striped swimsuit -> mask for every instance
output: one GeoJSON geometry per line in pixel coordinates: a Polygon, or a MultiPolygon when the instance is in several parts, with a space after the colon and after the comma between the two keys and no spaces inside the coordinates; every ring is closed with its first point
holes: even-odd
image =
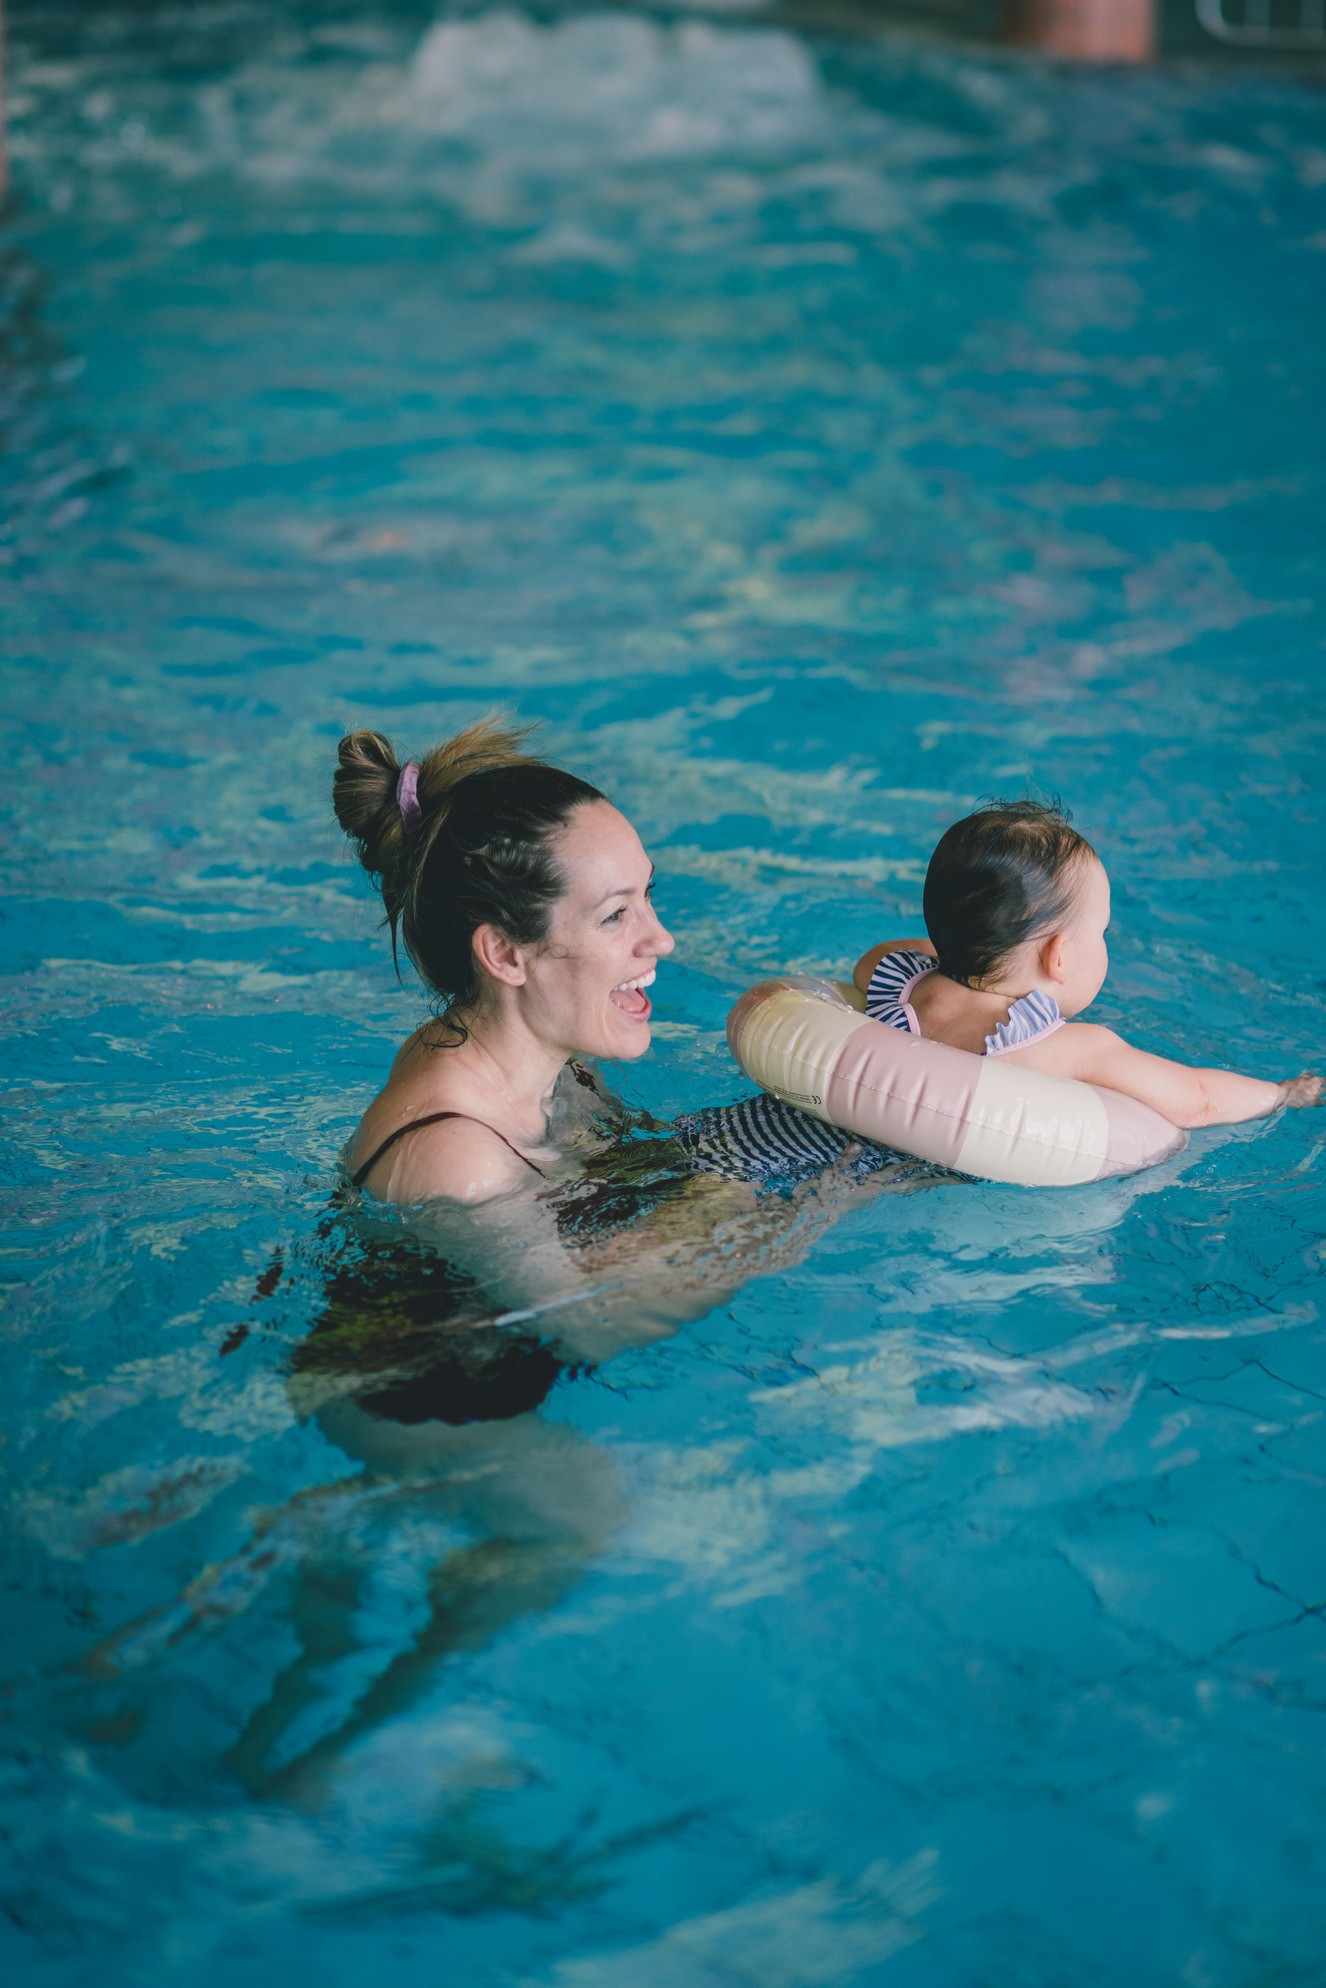
{"type": "Polygon", "coordinates": [[[676,1120],[673,1135],[697,1170],[752,1184],[760,1191],[783,1191],[816,1176],[841,1160],[850,1147],[854,1151],[844,1170],[854,1179],[864,1179],[887,1165],[917,1171],[921,1165],[872,1142],[858,1139],[770,1095],[764,1093],[731,1105],[706,1108],[676,1120]]]}

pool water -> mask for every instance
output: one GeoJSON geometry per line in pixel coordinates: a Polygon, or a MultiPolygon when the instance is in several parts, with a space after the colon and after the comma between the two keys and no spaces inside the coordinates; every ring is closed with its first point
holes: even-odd
{"type": "Polygon", "coordinates": [[[542,722],[548,752],[611,791],[646,836],[678,950],[658,979],[656,1053],[613,1078],[628,1101],[666,1115],[742,1095],[721,1031],[736,992],[774,968],[841,972],[872,939],[917,932],[923,863],[940,829],[986,794],[1062,794],[1114,878],[1113,970],[1098,1013],[1152,1049],[1284,1077],[1326,1059],[1323,892],[1326,102],[1313,80],[1255,67],[1088,74],[916,36],[815,36],[747,11],[675,14],[202,0],[189,7],[10,0],[13,197],[0,231],[4,705],[5,1376],[4,1964],[24,1984],[361,1981],[368,1969],[480,1988],[1247,1988],[1324,1980],[1326,1352],[1320,1308],[1324,1118],[1196,1133],[1186,1154],[1142,1178],[1041,1195],[956,1182],[858,1197],[841,1221],[676,1334],[529,1382],[539,1405],[502,1421],[404,1423],[302,1396],[322,1296],[273,1267],[316,1260],[338,1150],[421,1003],[393,982],[367,887],[330,822],[329,774],[342,728],[377,723],[411,751],[501,701],[542,722]]]}

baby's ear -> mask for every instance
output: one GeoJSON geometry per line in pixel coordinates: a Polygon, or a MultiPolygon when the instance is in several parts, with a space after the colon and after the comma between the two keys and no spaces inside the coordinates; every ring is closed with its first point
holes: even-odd
{"type": "Polygon", "coordinates": [[[1040,961],[1044,977],[1061,984],[1066,978],[1066,940],[1064,934],[1054,934],[1044,942],[1040,950],[1040,961]]]}

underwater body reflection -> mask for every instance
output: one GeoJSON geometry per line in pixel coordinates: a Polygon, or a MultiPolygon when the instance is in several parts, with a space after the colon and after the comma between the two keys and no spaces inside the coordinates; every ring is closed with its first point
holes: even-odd
{"type": "MultiPolygon", "coordinates": [[[[447,1658],[481,1648],[520,1618],[554,1608],[606,1547],[627,1515],[626,1494],[610,1451],[538,1412],[555,1387],[706,1312],[750,1279],[797,1262],[811,1241],[865,1192],[906,1192],[943,1172],[821,1127],[767,1100],[758,1154],[750,1146],[751,1105],[706,1109],[670,1127],[613,1099],[572,1065],[577,1080],[562,1088],[580,1108],[581,1172],[551,1189],[528,1186],[474,1211],[444,1201],[396,1210],[346,1186],[293,1257],[275,1256],[252,1291],[253,1327],[280,1332],[281,1315],[313,1319],[288,1358],[289,1401],[358,1471],[302,1490],[283,1507],[264,1513],[249,1545],[191,1580],[184,1595],[102,1639],[84,1664],[92,1678],[117,1677],[253,1604],[257,1590],[274,1586],[297,1648],[222,1759],[255,1795],[316,1804],[348,1748],[418,1704],[447,1658]],[[382,1568],[401,1552],[430,1560],[417,1622],[365,1672],[364,1627],[382,1568]]],[[[238,1325],[223,1351],[237,1350],[251,1327],[238,1325]]],[[[576,1143],[563,1108],[558,1132],[576,1143]]]]}

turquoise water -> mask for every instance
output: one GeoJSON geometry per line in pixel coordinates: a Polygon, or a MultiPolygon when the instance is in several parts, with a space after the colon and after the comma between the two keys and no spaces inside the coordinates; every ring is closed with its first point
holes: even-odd
{"type": "Polygon", "coordinates": [[[335,1156],[419,1004],[392,981],[366,889],[330,824],[328,774],[342,728],[377,721],[412,749],[501,699],[545,723],[549,751],[615,795],[655,853],[677,953],[659,977],[655,1055],[615,1078],[627,1099],[666,1114],[739,1095],[721,1027],[734,994],[773,968],[840,972],[872,938],[917,929],[923,862],[941,827],[989,792],[1062,793],[1115,879],[1114,969],[1099,1011],[1149,1047],[1280,1076],[1323,1063],[1322,732],[1326,102],[1303,81],[1254,71],[1087,75],[917,40],[813,39],[749,17],[475,12],[438,28],[424,6],[10,4],[14,195],[0,237],[7,875],[0,1013],[6,1048],[4,1896],[7,1977],[37,1984],[399,1979],[566,1988],[1274,1988],[1323,1982],[1323,1118],[1197,1134],[1184,1157],[1141,1179],[1043,1196],[955,1183],[873,1198],[693,1324],[555,1380],[540,1407],[503,1422],[401,1424],[301,1394],[335,1156]]]}

